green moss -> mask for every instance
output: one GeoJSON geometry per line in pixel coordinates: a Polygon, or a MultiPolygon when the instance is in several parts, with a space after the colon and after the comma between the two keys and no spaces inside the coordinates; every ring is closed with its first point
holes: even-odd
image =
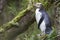
{"type": "Polygon", "coordinates": [[[30,11],[32,7],[33,6],[29,7],[22,11],[18,13],[18,15],[11,21],[7,23],[2,25],[1,28],[2,29],[4,29],[2,30],[0,30],[2,32],[4,30],[5,31],[11,28],[12,26],[13,25],[21,19],[26,13],[24,12],[29,11],[30,11]]]}

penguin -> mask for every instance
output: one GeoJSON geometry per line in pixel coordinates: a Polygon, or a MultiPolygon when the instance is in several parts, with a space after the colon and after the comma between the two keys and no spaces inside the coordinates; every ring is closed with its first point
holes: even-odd
{"type": "Polygon", "coordinates": [[[36,3],[34,6],[36,7],[35,16],[38,27],[38,29],[40,29],[43,34],[50,34],[52,30],[52,27],[50,18],[48,14],[45,10],[42,4],[43,3],[36,3]]]}

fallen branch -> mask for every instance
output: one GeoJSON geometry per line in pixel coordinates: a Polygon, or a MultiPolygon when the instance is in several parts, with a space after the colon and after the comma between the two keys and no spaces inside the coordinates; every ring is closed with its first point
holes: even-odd
{"type": "Polygon", "coordinates": [[[25,12],[28,13],[23,17],[22,18],[19,22],[19,27],[13,27],[7,31],[5,33],[3,40],[12,40],[16,37],[18,37],[16,36],[26,31],[31,24],[35,21],[34,14],[34,12],[30,11],[25,12]]]}
{"type": "Polygon", "coordinates": [[[13,27],[13,24],[14,26],[17,22],[18,24],[18,21],[27,13],[24,13],[30,10],[31,10],[32,7],[28,7],[28,8],[18,13],[18,15],[11,21],[7,23],[2,25],[0,28],[0,32],[3,32],[13,27]]]}

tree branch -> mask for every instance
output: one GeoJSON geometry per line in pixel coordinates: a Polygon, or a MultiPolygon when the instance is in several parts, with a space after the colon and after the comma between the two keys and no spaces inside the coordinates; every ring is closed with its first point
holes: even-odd
{"type": "Polygon", "coordinates": [[[19,26],[21,27],[14,27],[9,30],[5,32],[5,36],[4,39],[7,40],[12,40],[18,35],[22,33],[28,29],[29,25],[31,25],[35,20],[34,16],[34,12],[30,11],[25,12],[27,13],[19,22],[19,26]]]}
{"type": "Polygon", "coordinates": [[[11,28],[12,28],[13,25],[17,25],[16,24],[26,13],[24,12],[30,11],[32,7],[28,7],[28,8],[20,12],[19,13],[13,20],[7,23],[2,25],[0,28],[0,32],[3,32],[11,28]]]}

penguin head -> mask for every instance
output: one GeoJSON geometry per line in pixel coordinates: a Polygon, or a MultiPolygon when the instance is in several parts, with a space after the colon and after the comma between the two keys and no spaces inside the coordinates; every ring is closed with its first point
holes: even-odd
{"type": "Polygon", "coordinates": [[[41,9],[43,7],[42,3],[36,3],[33,5],[37,8],[41,9]]]}

